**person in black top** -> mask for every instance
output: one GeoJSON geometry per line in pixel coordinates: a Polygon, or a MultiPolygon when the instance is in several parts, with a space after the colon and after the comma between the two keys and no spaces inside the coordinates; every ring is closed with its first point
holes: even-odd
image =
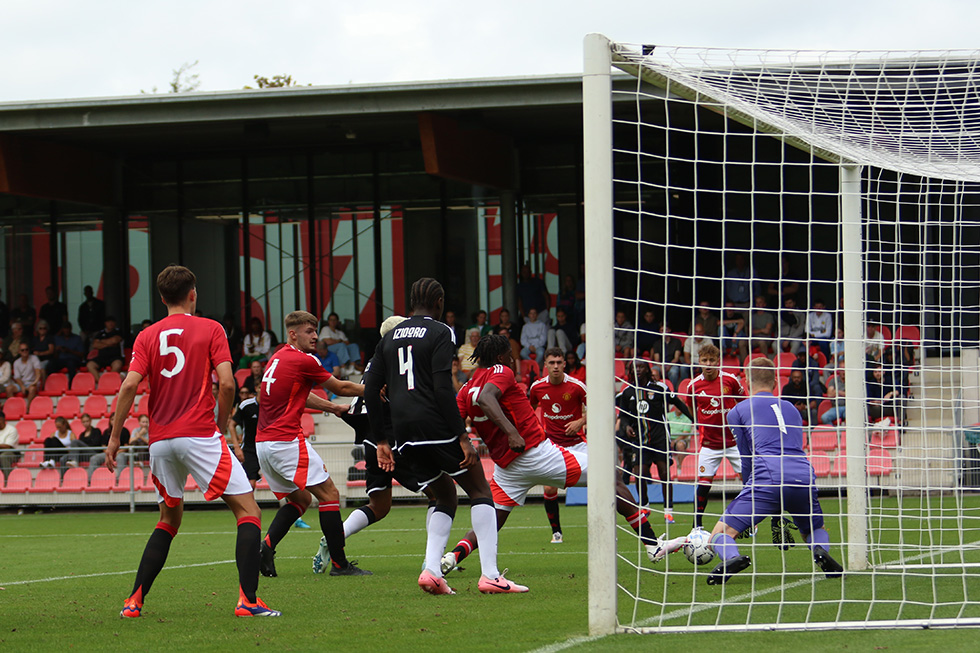
{"type": "Polygon", "coordinates": [[[105,320],[105,305],[103,301],[95,297],[91,286],[85,286],[83,290],[85,298],[85,301],[79,306],[77,319],[78,327],[87,343],[94,333],[101,329],[105,320]]]}
{"type": "Polygon", "coordinates": [[[663,502],[665,517],[668,523],[672,522],[672,490],[669,480],[669,467],[672,462],[669,451],[669,430],[666,416],[668,403],[676,407],[693,422],[694,418],[686,404],[678,398],[662,380],[652,380],[650,368],[646,362],[640,361],[635,364],[635,384],[631,383],[617,396],[616,404],[620,411],[616,429],[619,433],[625,469],[632,470],[635,475],[639,469],[638,483],[641,505],[648,505],[647,472],[651,463],[656,466],[663,489],[663,502]]]}
{"type": "Polygon", "coordinates": [[[234,423],[231,427],[232,440],[236,445],[233,449],[236,456],[242,463],[253,490],[260,477],[260,468],[256,452],[255,441],[259,412],[258,400],[253,388],[244,386],[239,389],[240,402],[231,419],[234,423]],[[235,426],[242,427],[241,443],[239,443],[235,426]]]}
{"type": "Polygon", "coordinates": [[[57,293],[53,287],[49,286],[45,288],[47,301],[40,309],[38,313],[38,318],[47,322],[52,335],[60,330],[62,324],[68,320],[68,314],[67,305],[57,300],[57,293]]]}
{"type": "Polygon", "coordinates": [[[496,568],[497,533],[495,509],[490,489],[476,450],[471,443],[457,406],[451,378],[451,364],[456,351],[455,335],[451,329],[439,321],[444,309],[444,290],[439,282],[431,278],[421,278],[411,286],[410,301],[414,315],[386,334],[379,344],[364,378],[364,398],[376,444],[379,468],[391,472],[395,467],[389,435],[385,433],[384,414],[381,392],[385,387],[390,409],[395,448],[402,456],[421,487],[430,487],[436,503],[428,520],[425,565],[418,583],[424,591],[435,594],[454,593],[442,576],[441,563],[457,507],[455,480],[471,499],[471,515],[473,527],[481,544],[481,560],[484,564],[484,575],[495,580],[500,575],[496,568]]]}
{"type": "Polygon", "coordinates": [[[119,373],[122,369],[124,363],[123,352],[123,339],[121,330],[117,327],[115,318],[111,316],[106,316],[103,329],[94,334],[92,341],[95,356],[90,355],[87,365],[87,369],[98,380],[101,370],[108,367],[111,372],[119,373]]]}

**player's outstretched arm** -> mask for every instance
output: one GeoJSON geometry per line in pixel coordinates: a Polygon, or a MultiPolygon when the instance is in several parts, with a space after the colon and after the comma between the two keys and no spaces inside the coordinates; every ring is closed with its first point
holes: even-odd
{"type": "Polygon", "coordinates": [[[132,407],[139,383],[142,379],[142,375],[134,371],[130,371],[123,382],[117,400],[117,406],[113,421],[110,437],[105,451],[107,468],[111,471],[116,471],[116,455],[120,446],[120,438],[123,424],[132,407]]]}
{"type": "Polygon", "coordinates": [[[340,416],[339,415],[347,411],[348,407],[344,405],[332,402],[312,392],[307,396],[306,407],[340,416]]]}
{"type": "Polygon", "coordinates": [[[327,381],[322,384],[322,387],[334,394],[341,396],[359,397],[364,395],[364,385],[347,381],[343,381],[332,375],[327,381]]]}
{"type": "Polygon", "coordinates": [[[477,399],[477,403],[486,416],[507,435],[509,449],[520,453],[525,450],[525,441],[516,428],[505,415],[500,405],[501,390],[491,383],[487,383],[481,391],[477,399]]]}

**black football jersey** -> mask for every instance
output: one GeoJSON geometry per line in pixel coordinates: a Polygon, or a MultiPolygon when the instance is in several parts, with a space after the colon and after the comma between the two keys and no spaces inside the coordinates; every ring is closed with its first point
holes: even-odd
{"type": "Polygon", "coordinates": [[[255,398],[248,398],[240,403],[232,418],[236,424],[242,427],[243,431],[242,449],[255,452],[255,439],[257,428],[259,413],[259,405],[255,398]]]}
{"type": "Polygon", "coordinates": [[[654,432],[658,433],[665,431],[667,422],[666,413],[667,402],[675,403],[675,396],[666,384],[660,381],[651,381],[647,385],[638,388],[630,385],[617,396],[616,404],[620,411],[620,419],[622,424],[632,426],[644,440],[654,432]]]}

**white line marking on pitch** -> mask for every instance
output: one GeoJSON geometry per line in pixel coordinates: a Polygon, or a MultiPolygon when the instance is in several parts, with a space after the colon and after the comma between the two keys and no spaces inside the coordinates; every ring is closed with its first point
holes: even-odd
{"type": "MultiPolygon", "coordinates": [[[[127,533],[87,533],[53,534],[6,534],[0,535],[0,539],[29,539],[63,537],[119,537],[148,536],[152,529],[146,531],[127,533]]],[[[424,532],[424,524],[420,524],[418,528],[373,528],[368,532],[375,533],[424,532]]],[[[186,535],[236,535],[238,531],[201,531],[181,530],[180,533],[186,535]]],[[[520,530],[545,530],[548,526],[521,526],[516,525],[507,527],[507,531],[520,530]]],[[[563,526],[563,530],[569,530],[579,528],[583,529],[588,526],[582,525],[563,526]]],[[[314,529],[305,535],[314,535],[318,537],[322,534],[314,529]]],[[[303,534],[302,530],[291,532],[303,534]]]]}

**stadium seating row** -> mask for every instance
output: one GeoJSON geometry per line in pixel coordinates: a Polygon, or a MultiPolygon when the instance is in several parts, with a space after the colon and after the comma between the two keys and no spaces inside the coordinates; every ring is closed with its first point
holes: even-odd
{"type": "MultiPolygon", "coordinates": [[[[18,432],[19,436],[18,445],[29,445],[33,443],[41,443],[48,437],[54,434],[56,430],[55,418],[43,420],[39,427],[34,420],[26,419],[10,423],[18,432]]],[[[77,435],[83,431],[82,422],[77,418],[71,418],[69,422],[69,430],[77,435]]],[[[93,426],[103,432],[109,429],[109,420],[104,418],[94,420],[93,426]]],[[[131,417],[124,421],[124,426],[132,432],[138,426],[138,417],[131,417]]]]}
{"type": "MultiPolygon", "coordinates": [[[[133,486],[138,491],[155,492],[151,476],[140,467],[133,467],[132,480],[128,469],[123,469],[117,480],[111,471],[103,466],[92,471],[91,479],[88,478],[88,471],[82,468],[68,468],[63,475],[57,469],[41,469],[33,479],[29,469],[13,469],[5,480],[2,472],[0,472],[0,494],[34,493],[128,493],[133,486]]],[[[189,474],[185,486],[185,491],[192,491],[200,489],[189,474]]]]}
{"type": "MultiPolygon", "coordinates": [[[[29,410],[23,397],[12,397],[3,404],[4,416],[11,422],[23,419],[34,420],[44,420],[61,416],[70,420],[87,414],[94,419],[106,417],[115,412],[118,396],[112,397],[111,401],[104,395],[92,395],[87,397],[71,396],[60,397],[56,405],[51,397],[38,396],[32,401],[29,410]]],[[[145,400],[146,395],[137,395],[134,408],[130,413],[137,417],[148,413],[148,404],[145,400]]]]}

